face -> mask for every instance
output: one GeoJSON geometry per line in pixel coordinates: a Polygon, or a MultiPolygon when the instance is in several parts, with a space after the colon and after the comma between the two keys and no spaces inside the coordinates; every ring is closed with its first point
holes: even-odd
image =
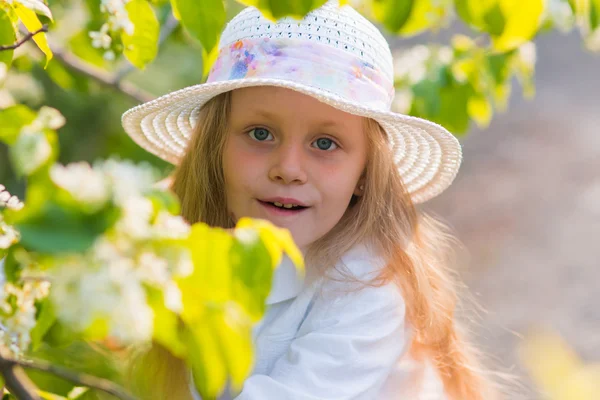
{"type": "Polygon", "coordinates": [[[342,217],[348,206],[353,194],[360,195],[361,176],[365,167],[367,158],[367,140],[363,125],[363,118],[338,110],[311,97],[289,89],[263,86],[235,90],[232,95],[231,114],[228,135],[223,156],[226,196],[229,209],[235,220],[244,217],[267,219],[276,225],[290,230],[296,243],[302,250],[332,229],[342,217]]]}

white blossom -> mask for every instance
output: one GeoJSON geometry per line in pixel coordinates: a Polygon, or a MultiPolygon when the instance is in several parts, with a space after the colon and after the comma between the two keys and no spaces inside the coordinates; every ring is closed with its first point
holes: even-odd
{"type": "Polygon", "coordinates": [[[116,229],[121,233],[123,233],[133,239],[147,239],[151,237],[152,231],[150,223],[150,219],[153,211],[153,207],[152,203],[149,199],[139,196],[132,196],[123,200],[122,209],[122,215],[116,225],[116,229]]]}
{"type": "Polygon", "coordinates": [[[8,71],[8,69],[6,63],[2,62],[0,62],[0,84],[2,84],[6,78],[8,71]]]}
{"type": "Polygon", "coordinates": [[[3,282],[0,293],[0,308],[5,314],[0,320],[0,346],[7,350],[13,356],[20,356],[28,347],[31,341],[30,332],[36,325],[36,311],[35,302],[44,298],[48,295],[50,284],[46,281],[26,281],[20,286],[11,283],[3,282]]]}
{"type": "Polygon", "coordinates": [[[94,170],[87,162],[78,162],[64,166],[57,164],[52,166],[50,170],[50,176],[53,182],[59,187],[67,191],[78,201],[99,208],[103,207],[110,198],[111,193],[106,176],[101,172],[94,170]]]}
{"type": "Polygon", "coordinates": [[[154,224],[154,229],[158,236],[165,238],[177,239],[188,237],[191,229],[189,224],[184,220],[182,216],[177,215],[173,215],[165,211],[160,211],[156,217],[154,224]]]}
{"type": "Polygon", "coordinates": [[[131,162],[110,159],[95,165],[94,168],[105,174],[113,190],[114,202],[120,205],[126,200],[131,197],[138,196],[151,189],[158,178],[155,170],[148,164],[144,164],[136,165],[131,162]]]}
{"type": "Polygon", "coordinates": [[[48,161],[52,153],[52,148],[45,135],[43,132],[28,132],[24,131],[18,136],[17,140],[11,149],[16,168],[19,173],[27,175],[31,174],[42,165],[48,161]]]}
{"type": "Polygon", "coordinates": [[[179,288],[175,283],[171,281],[167,285],[164,290],[164,294],[165,304],[166,308],[174,312],[178,313],[182,311],[183,309],[182,294],[179,288]]]}
{"type": "MultiPolygon", "coordinates": [[[[23,204],[18,197],[10,194],[6,189],[4,185],[0,184],[0,207],[2,207],[14,210],[19,210],[23,208],[23,204]]],[[[1,222],[1,217],[0,220],[1,222]]]]}
{"type": "Polygon", "coordinates": [[[108,34],[109,30],[109,26],[108,23],[104,23],[99,31],[91,31],[88,33],[92,41],[92,46],[95,48],[109,49],[112,43],[112,37],[108,34]]]}

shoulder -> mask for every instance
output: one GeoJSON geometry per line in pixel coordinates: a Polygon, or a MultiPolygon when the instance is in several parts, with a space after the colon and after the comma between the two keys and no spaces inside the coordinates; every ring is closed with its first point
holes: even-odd
{"type": "Polygon", "coordinates": [[[393,329],[398,329],[404,325],[405,313],[405,303],[399,287],[393,282],[384,283],[380,285],[374,285],[370,282],[378,276],[387,263],[375,251],[362,244],[354,247],[343,256],[335,267],[322,277],[320,283],[316,288],[313,300],[312,313],[319,324],[328,324],[359,325],[367,323],[372,323],[376,325],[386,325],[393,329]]]}

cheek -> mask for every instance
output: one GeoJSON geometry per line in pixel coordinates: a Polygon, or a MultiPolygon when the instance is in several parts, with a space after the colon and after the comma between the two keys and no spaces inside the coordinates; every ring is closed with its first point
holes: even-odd
{"type": "Polygon", "coordinates": [[[262,163],[260,159],[257,155],[247,151],[236,139],[231,139],[225,146],[223,158],[223,167],[225,182],[225,187],[228,199],[235,196],[239,195],[241,191],[248,189],[250,185],[258,180],[261,173],[262,163]]]}

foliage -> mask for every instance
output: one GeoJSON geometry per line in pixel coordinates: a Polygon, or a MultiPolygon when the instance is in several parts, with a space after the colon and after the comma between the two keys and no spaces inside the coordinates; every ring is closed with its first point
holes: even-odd
{"type": "MultiPolygon", "coordinates": [[[[229,381],[238,388],[252,367],[251,327],[263,315],[274,269],[285,252],[300,268],[303,262],[288,233],[261,221],[241,220],[233,233],[199,224],[189,225],[179,217],[178,200],[168,191],[156,189],[154,183],[170,171],[167,164],[140,150],[121,130],[118,117],[124,109],[162,93],[205,80],[216,55],[219,35],[226,22],[245,5],[257,6],[269,19],[299,18],[326,1],[319,0],[0,0],[0,143],[0,181],[25,200],[24,204],[0,185],[0,258],[5,256],[0,296],[0,360],[12,360],[6,368],[17,368],[25,357],[48,361],[53,365],[122,384],[122,346],[153,342],[185,361],[192,371],[196,387],[207,399],[216,396],[229,381]],[[135,162],[101,158],[115,154],[135,162]]],[[[430,43],[395,52],[395,110],[436,121],[458,135],[467,132],[473,123],[486,128],[495,112],[507,110],[514,76],[520,80],[525,97],[534,97],[535,37],[550,30],[579,31],[588,50],[600,50],[600,0],[346,0],[391,35],[405,37],[443,30],[458,21],[468,26],[470,35],[455,35],[449,43],[430,43]]],[[[95,398],[97,392],[82,388],[65,373],[29,372],[43,398],[95,398]]]]}

